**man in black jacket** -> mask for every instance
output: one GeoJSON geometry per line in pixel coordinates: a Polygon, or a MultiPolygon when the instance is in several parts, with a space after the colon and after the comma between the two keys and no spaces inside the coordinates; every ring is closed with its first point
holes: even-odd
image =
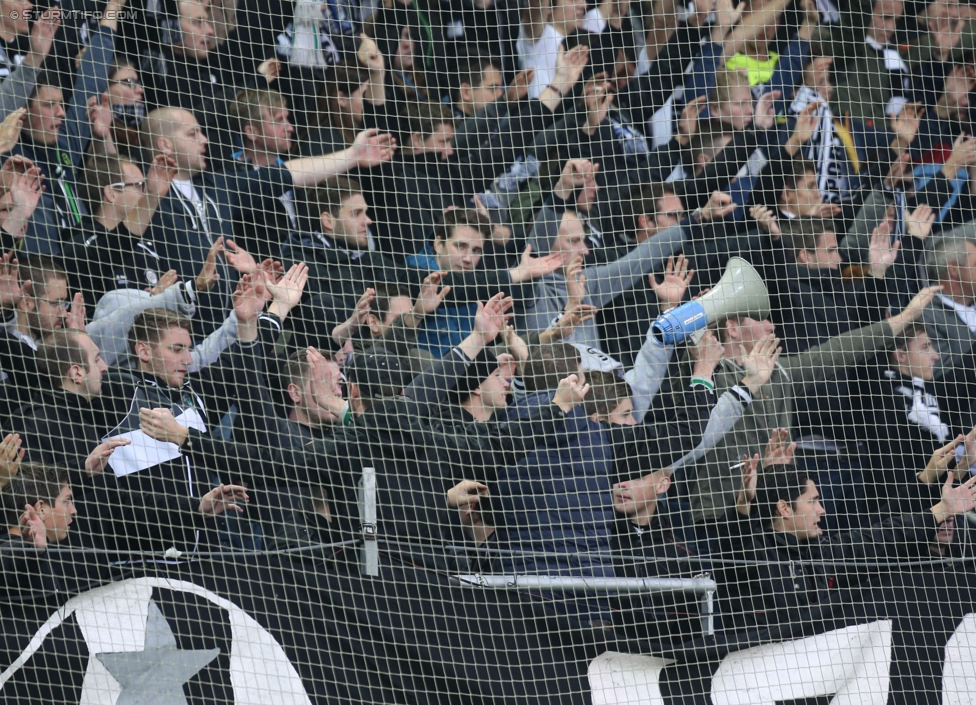
{"type": "Polygon", "coordinates": [[[951,519],[976,507],[976,476],[953,488],[954,476],[951,472],[942,488],[941,501],[927,511],[899,516],[866,530],[823,539],[819,524],[824,512],[815,482],[805,473],[788,466],[764,469],[757,485],[745,481],[735,510],[729,510],[725,527],[727,531],[725,557],[751,561],[748,566],[728,565],[725,579],[727,628],[782,628],[800,633],[805,625],[839,617],[868,603],[873,573],[865,570],[864,562],[908,560],[927,557],[936,532],[951,519]],[[755,499],[758,511],[751,509],[755,499]]]}
{"type": "Polygon", "coordinates": [[[113,471],[105,472],[116,449],[132,445],[128,438],[103,439],[94,405],[102,394],[102,379],[106,369],[97,347],[84,332],[62,329],[52,334],[39,349],[39,367],[46,389],[20,422],[23,426],[27,456],[31,461],[65,469],[80,512],[79,523],[83,536],[78,540],[84,545],[127,551],[161,550],[186,539],[185,531],[195,532],[205,527],[197,513],[220,513],[236,500],[244,500],[243,488],[222,485],[215,490],[210,485],[188,498],[185,492],[167,494],[134,487],[113,471]]]}
{"type": "Polygon", "coordinates": [[[370,208],[357,181],[337,176],[314,188],[304,189],[298,199],[298,208],[304,222],[301,232],[291,232],[281,249],[285,262],[304,262],[309,268],[308,295],[292,322],[300,339],[295,341],[299,347],[313,346],[328,349],[333,328],[348,319],[365,290],[383,283],[395,282],[401,277],[394,262],[376,250],[370,228],[373,222],[369,213],[370,208]]]}

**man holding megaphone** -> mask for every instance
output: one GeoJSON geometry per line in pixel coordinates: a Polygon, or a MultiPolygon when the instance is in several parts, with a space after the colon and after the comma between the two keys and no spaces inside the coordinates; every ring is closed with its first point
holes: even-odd
{"type": "MultiPolygon", "coordinates": [[[[910,324],[919,319],[941,287],[924,288],[903,311],[886,320],[839,335],[800,354],[781,357],[769,381],[752,398],[740,421],[702,460],[688,490],[694,521],[701,522],[719,518],[734,501],[736,473],[729,470],[743,456],[761,452],[773,429],[793,427],[794,399],[826,380],[892,346],[895,338],[910,324]]],[[[775,326],[768,318],[768,298],[762,281],[748,263],[738,258],[732,258],[722,279],[712,291],[699,299],[671,310],[655,321],[653,334],[670,343],[687,338],[707,326],[715,326],[723,347],[723,358],[713,376],[716,393],[720,395],[739,384],[744,372],[743,361],[756,345],[765,345],[774,338],[775,326]]]]}

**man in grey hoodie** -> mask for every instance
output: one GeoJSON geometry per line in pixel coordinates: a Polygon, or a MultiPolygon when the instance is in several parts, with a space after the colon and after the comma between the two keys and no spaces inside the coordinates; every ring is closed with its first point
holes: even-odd
{"type": "MultiPolygon", "coordinates": [[[[567,270],[573,262],[586,256],[589,251],[582,222],[573,207],[576,191],[599,166],[584,160],[570,160],[553,190],[552,196],[538,214],[529,241],[536,255],[562,254],[564,263],[562,268],[535,281],[533,298],[526,301],[524,313],[518,320],[518,329],[527,332],[541,332],[550,327],[562,314],[569,298],[581,298],[583,302],[600,309],[628,290],[644,276],[661,266],[693,236],[695,228],[701,224],[728,215],[735,207],[729,194],[713,192],[706,205],[678,224],[667,228],[642,242],[624,256],[612,262],[584,268],[578,276],[567,278],[567,270]]],[[[565,342],[577,343],[602,351],[598,328],[594,320],[582,322],[565,342]]]]}

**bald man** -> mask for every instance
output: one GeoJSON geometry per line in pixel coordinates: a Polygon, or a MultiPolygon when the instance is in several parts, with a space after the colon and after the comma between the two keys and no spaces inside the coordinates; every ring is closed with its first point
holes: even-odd
{"type": "MultiPolygon", "coordinates": [[[[235,223],[246,228],[248,211],[262,209],[271,212],[282,208],[281,196],[295,187],[310,186],[356,167],[370,167],[391,159],[393,151],[392,137],[369,131],[360,134],[352,147],[329,155],[286,160],[265,167],[216,173],[210,169],[207,134],[190,111],[166,106],[150,112],[142,123],[140,138],[148,159],[163,154],[174,161],[176,172],[169,191],[160,201],[144,237],[155,244],[162,270],[175,269],[182,279],[196,277],[212,249],[240,253],[232,239],[235,223]]],[[[208,335],[232,308],[230,299],[239,273],[246,273],[248,257],[243,258],[245,264],[235,271],[228,261],[241,258],[217,256],[218,280],[209,282],[206,290],[197,291],[199,314],[195,334],[208,335]]]]}

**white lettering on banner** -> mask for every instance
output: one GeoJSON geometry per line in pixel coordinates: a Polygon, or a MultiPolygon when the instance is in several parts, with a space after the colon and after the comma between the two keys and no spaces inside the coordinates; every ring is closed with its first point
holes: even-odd
{"type": "Polygon", "coordinates": [[[591,700],[594,705],[612,705],[620,703],[640,703],[644,705],[665,705],[659,687],[660,671],[674,661],[651,656],[611,652],[605,652],[592,661],[588,669],[588,678],[591,689],[591,700]]]}
{"type": "Polygon", "coordinates": [[[974,673],[974,662],[976,662],[976,615],[968,614],[961,620],[953,634],[946,643],[942,690],[942,705],[960,705],[973,703],[976,698],[976,673],[974,673]]]}
{"type": "MultiPolygon", "coordinates": [[[[892,622],[885,620],[844,628],[798,640],[765,645],[728,654],[712,677],[710,695],[712,705],[774,705],[778,701],[833,695],[831,705],[885,705],[888,697],[892,631],[892,622]]],[[[660,690],[660,673],[672,661],[651,656],[606,652],[591,662],[588,673],[593,705],[623,705],[629,703],[667,703],[660,690]]],[[[971,670],[973,658],[967,652],[960,665],[961,671],[971,670]]]]}

